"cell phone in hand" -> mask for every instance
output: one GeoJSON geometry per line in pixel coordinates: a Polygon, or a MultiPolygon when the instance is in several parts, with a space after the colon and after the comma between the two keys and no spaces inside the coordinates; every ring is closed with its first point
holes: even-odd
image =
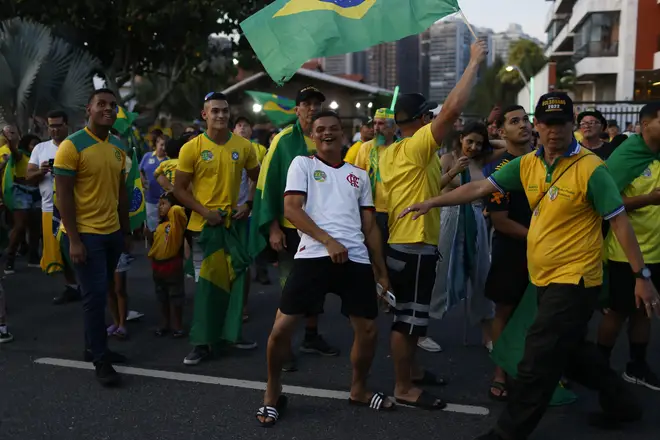
{"type": "Polygon", "coordinates": [[[383,287],[381,284],[377,283],[376,285],[377,289],[377,294],[385,299],[390,306],[394,308],[395,306],[396,308],[396,298],[394,294],[390,291],[385,292],[383,291],[383,287]]]}
{"type": "Polygon", "coordinates": [[[50,168],[53,168],[54,164],[54,159],[49,159],[48,164],[50,168]]]}

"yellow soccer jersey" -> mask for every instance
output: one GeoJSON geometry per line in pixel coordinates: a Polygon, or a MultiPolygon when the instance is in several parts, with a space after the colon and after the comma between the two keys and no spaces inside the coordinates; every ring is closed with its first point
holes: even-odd
{"type": "Polygon", "coordinates": [[[154,177],[158,177],[163,174],[173,186],[174,185],[175,179],[176,170],[178,166],[178,158],[176,159],[169,159],[161,162],[154,172],[154,177]]]}
{"type": "Polygon", "coordinates": [[[180,254],[183,243],[186,226],[188,220],[186,216],[184,208],[180,206],[172,206],[167,215],[167,219],[158,225],[154,234],[154,239],[153,244],[147,256],[157,261],[167,260],[175,257],[180,254]]]}

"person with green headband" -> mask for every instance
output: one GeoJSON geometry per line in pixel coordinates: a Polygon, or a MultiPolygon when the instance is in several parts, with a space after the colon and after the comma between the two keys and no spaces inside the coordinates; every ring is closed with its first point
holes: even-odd
{"type": "Polygon", "coordinates": [[[353,162],[349,161],[347,156],[346,161],[354,165],[367,171],[370,181],[376,209],[376,219],[385,245],[389,237],[386,195],[384,189],[380,175],[379,164],[379,158],[383,150],[397,140],[395,133],[397,128],[394,119],[394,112],[385,108],[381,108],[376,111],[373,121],[374,139],[368,141],[361,144],[353,162]]]}

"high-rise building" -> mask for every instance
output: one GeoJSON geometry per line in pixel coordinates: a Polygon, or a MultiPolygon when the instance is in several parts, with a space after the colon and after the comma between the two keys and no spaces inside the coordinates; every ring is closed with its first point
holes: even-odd
{"type": "Polygon", "coordinates": [[[393,89],[397,84],[397,46],[396,42],[389,42],[374,46],[368,49],[368,84],[388,89],[393,89]]]}
{"type": "MultiPolygon", "coordinates": [[[[660,2],[656,0],[616,0],[610,1],[580,0],[553,0],[546,18],[546,30],[548,37],[545,56],[559,65],[573,63],[574,91],[576,101],[607,101],[654,100],[660,99],[660,13],[660,2]]],[[[563,87],[560,80],[558,87],[563,87]]]]}
{"type": "Polygon", "coordinates": [[[470,46],[473,38],[467,26],[461,19],[450,19],[435,23],[430,29],[429,58],[429,98],[439,103],[443,102],[454,87],[467,66],[470,56],[470,46]]]}
{"type": "Polygon", "coordinates": [[[522,39],[532,41],[542,47],[542,42],[535,38],[523,32],[521,25],[511,23],[507,30],[503,32],[493,33],[491,37],[491,44],[489,47],[489,58],[491,63],[497,58],[501,58],[503,62],[507,62],[511,45],[522,39]]]}

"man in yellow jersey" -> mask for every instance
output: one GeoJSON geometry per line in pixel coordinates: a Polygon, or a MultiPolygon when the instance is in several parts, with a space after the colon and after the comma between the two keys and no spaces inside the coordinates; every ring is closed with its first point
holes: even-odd
{"type": "Polygon", "coordinates": [[[47,119],[48,128],[51,139],[36,146],[31,154],[27,171],[28,180],[38,183],[41,196],[42,226],[42,234],[43,248],[41,262],[41,268],[47,275],[63,271],[66,282],[65,290],[57,297],[53,298],[53,304],[58,305],[79,300],[81,296],[72,268],[64,264],[61,254],[60,246],[53,229],[53,165],[56,153],[60,144],[65,140],[69,132],[68,117],[65,112],[56,110],[49,113],[47,119]]]}
{"type": "Polygon", "coordinates": [[[440,227],[440,214],[436,211],[421,221],[414,222],[409,218],[397,218],[398,214],[406,207],[439,194],[441,189],[441,167],[437,151],[467,102],[481,62],[487,53],[485,43],[477,42],[472,45],[470,62],[461,79],[447,98],[440,113],[431,121],[433,109],[437,107],[436,103],[427,101],[421,94],[405,94],[400,96],[395,106],[395,120],[401,131],[402,139],[382,151],[379,164],[380,174],[387,198],[387,208],[389,220],[389,247],[387,251],[387,264],[396,301],[394,322],[392,326],[391,343],[396,379],[394,395],[398,402],[430,410],[443,409],[447,404],[416,385],[444,385],[445,381],[416,366],[414,361],[418,338],[426,336],[429,323],[429,313],[438,256],[436,252],[440,227]]]}
{"type": "MultiPolygon", "coordinates": [[[[618,148],[607,162],[608,168],[622,194],[624,203],[654,284],[660,284],[660,197],[660,102],[644,106],[640,111],[641,135],[633,135],[618,148]]],[[[608,361],[623,324],[628,320],[628,333],[630,360],[623,375],[625,381],[640,385],[655,391],[660,391],[660,381],[647,362],[646,355],[651,333],[651,322],[644,308],[637,307],[634,294],[637,275],[631,270],[629,261],[620,242],[614,234],[609,234],[606,243],[606,254],[609,260],[607,267],[609,272],[609,297],[608,310],[601,322],[598,334],[598,346],[608,361]]]]}
{"type": "MultiPolygon", "coordinates": [[[[226,221],[220,211],[230,214],[237,209],[242,170],[246,169],[249,179],[256,181],[259,175],[259,166],[254,149],[249,141],[239,136],[233,135],[229,127],[229,105],[226,98],[222,93],[212,92],[206,95],[201,115],[207,124],[207,131],[189,141],[181,148],[174,186],[175,197],[186,207],[193,210],[187,227],[193,237],[192,255],[196,278],[198,277],[204,255],[199,244],[199,236],[205,224],[218,225],[226,221]]],[[[198,326],[196,334],[200,335],[199,340],[194,340],[194,347],[184,360],[184,365],[196,365],[210,356],[212,347],[222,341],[214,340],[201,340],[213,332],[201,326],[209,325],[209,320],[197,315],[203,312],[207,315],[211,312],[196,307],[193,319],[193,329],[198,326]]],[[[232,220],[239,220],[239,212],[232,214],[232,220]]]]}
{"type": "Polygon", "coordinates": [[[128,196],[125,179],[125,147],[118,138],[109,133],[117,117],[117,98],[110,89],[99,89],[92,94],[87,106],[88,123],[85,128],[71,135],[59,145],[54,162],[55,183],[57,190],[57,203],[62,222],[62,248],[73,267],[82,290],[86,346],[96,370],[97,381],[106,386],[117,385],[121,379],[111,364],[124,361],[124,357],[108,350],[105,320],[105,314],[108,294],[121,253],[130,251],[131,237],[128,196]]]}
{"type": "MultiPolygon", "coordinates": [[[[284,193],[289,166],[295,157],[303,155],[310,155],[316,151],[316,146],[310,137],[313,117],[322,107],[325,97],[321,91],[312,86],[306,86],[298,92],[296,98],[296,112],[298,119],[295,125],[286,128],[273,139],[263,163],[263,169],[258,181],[255,199],[255,205],[251,222],[250,253],[255,258],[269,245],[278,254],[281,288],[284,286],[293,266],[294,258],[300,243],[300,236],[295,226],[284,217],[284,193]]],[[[305,336],[300,350],[305,353],[314,353],[326,356],[336,356],[340,353],[337,348],[330,346],[318,332],[318,315],[310,313],[307,317],[305,336]]],[[[283,371],[296,371],[296,364],[292,354],[291,361],[284,364],[283,371]]],[[[323,303],[317,309],[322,313],[323,303]]]]}
{"type": "Polygon", "coordinates": [[[373,120],[370,119],[362,124],[360,131],[360,139],[351,146],[345,154],[344,161],[349,163],[354,164],[358,153],[360,149],[361,145],[374,139],[374,135],[375,129],[373,120]]]}
{"type": "Polygon", "coordinates": [[[645,306],[649,316],[653,309],[660,315],[660,300],[644,264],[644,259],[614,180],[598,157],[578,144],[573,137],[573,104],[567,93],[553,92],[542,96],[537,104],[534,116],[542,147],[537,150],[512,160],[485,180],[468,183],[446,194],[413,205],[403,210],[400,215],[413,221],[421,221],[420,216],[435,211],[436,207],[469,203],[493,192],[524,191],[533,214],[527,236],[527,256],[531,282],[537,287],[538,301],[537,315],[527,334],[523,357],[518,366],[518,373],[509,394],[506,408],[492,431],[478,439],[484,440],[527,439],[541,419],[563,372],[569,378],[599,392],[599,400],[603,411],[592,418],[592,423],[633,422],[641,417],[641,409],[621,378],[612,370],[595,346],[586,340],[587,328],[600,294],[603,277],[601,219],[609,220],[612,232],[620,242],[634,273],[638,274],[634,289],[636,300],[645,306]]]}
{"type": "Polygon", "coordinates": [[[395,133],[397,128],[394,118],[394,112],[385,108],[381,108],[376,111],[373,121],[373,129],[375,138],[360,145],[354,161],[352,162],[345,158],[345,161],[354,165],[367,171],[370,180],[376,211],[376,220],[381,232],[385,246],[389,238],[386,193],[385,195],[379,168],[379,160],[383,151],[393,143],[396,139],[395,133]]]}

